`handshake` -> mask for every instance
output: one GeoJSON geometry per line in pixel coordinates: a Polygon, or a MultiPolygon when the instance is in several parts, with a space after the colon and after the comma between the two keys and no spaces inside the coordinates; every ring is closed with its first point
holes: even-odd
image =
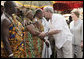
{"type": "Polygon", "coordinates": [[[39,34],[39,39],[40,37],[42,41],[43,40],[45,43],[48,48],[49,46],[49,41],[44,39],[44,38],[46,35],[46,33],[42,32],[39,34]]]}
{"type": "Polygon", "coordinates": [[[49,30],[51,31],[44,33],[46,32],[42,32],[38,35],[41,37],[49,36],[55,34],[59,34],[57,33],[61,32],[61,30],[49,30]]]}
{"type": "Polygon", "coordinates": [[[49,41],[44,39],[44,37],[53,35],[54,34],[59,34],[57,33],[61,32],[61,30],[49,30],[51,31],[44,33],[46,32],[40,32],[40,34],[38,36],[43,39],[47,46],[49,47],[49,41]]]}

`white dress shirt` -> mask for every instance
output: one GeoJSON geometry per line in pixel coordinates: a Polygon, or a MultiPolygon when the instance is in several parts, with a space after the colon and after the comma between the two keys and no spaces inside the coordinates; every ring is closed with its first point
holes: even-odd
{"type": "Polygon", "coordinates": [[[67,40],[71,40],[72,42],[72,35],[67,24],[65,19],[62,15],[58,14],[53,14],[52,17],[52,22],[49,21],[49,24],[50,30],[56,29],[54,30],[61,30],[61,32],[57,34],[55,34],[53,35],[55,40],[55,44],[59,50],[67,40]]]}

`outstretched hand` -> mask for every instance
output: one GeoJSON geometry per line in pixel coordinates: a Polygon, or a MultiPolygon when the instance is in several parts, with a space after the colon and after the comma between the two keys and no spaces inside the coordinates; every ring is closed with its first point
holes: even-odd
{"type": "Polygon", "coordinates": [[[39,35],[39,37],[45,37],[47,35],[43,32],[42,31],[39,35]]]}

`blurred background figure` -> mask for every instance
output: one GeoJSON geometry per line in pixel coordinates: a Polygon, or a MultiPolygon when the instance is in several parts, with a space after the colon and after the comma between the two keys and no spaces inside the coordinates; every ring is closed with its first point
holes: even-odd
{"type": "Polygon", "coordinates": [[[83,45],[83,20],[82,20],[79,18],[80,14],[78,10],[79,9],[75,9],[71,11],[71,16],[73,20],[70,24],[70,29],[73,35],[72,45],[73,47],[73,57],[76,58],[82,58],[83,52],[82,54],[82,49],[81,49],[83,45]]]}

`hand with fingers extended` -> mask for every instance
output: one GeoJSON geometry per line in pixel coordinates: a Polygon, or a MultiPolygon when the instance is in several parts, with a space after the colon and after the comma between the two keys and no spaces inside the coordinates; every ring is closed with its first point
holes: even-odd
{"type": "Polygon", "coordinates": [[[50,36],[48,35],[59,34],[57,33],[61,32],[61,30],[49,30],[51,31],[44,33],[46,32],[42,32],[38,35],[41,37],[50,36]]]}
{"type": "Polygon", "coordinates": [[[39,37],[45,37],[46,36],[45,32],[41,32],[39,35],[39,37]]]}

